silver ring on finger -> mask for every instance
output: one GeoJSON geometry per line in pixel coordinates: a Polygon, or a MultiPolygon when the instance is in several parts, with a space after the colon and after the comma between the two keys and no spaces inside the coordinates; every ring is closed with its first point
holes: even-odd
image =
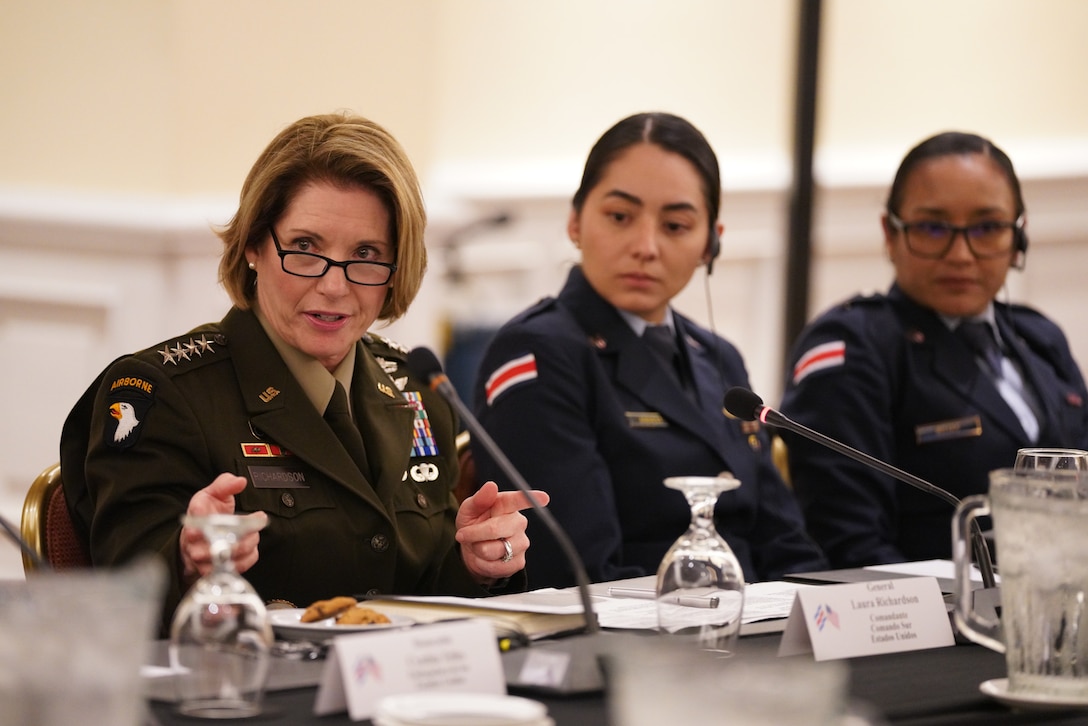
{"type": "Polygon", "coordinates": [[[506,563],[510,562],[513,558],[513,549],[511,545],[506,538],[499,538],[499,541],[502,542],[505,548],[505,553],[502,558],[500,562],[506,563]]]}

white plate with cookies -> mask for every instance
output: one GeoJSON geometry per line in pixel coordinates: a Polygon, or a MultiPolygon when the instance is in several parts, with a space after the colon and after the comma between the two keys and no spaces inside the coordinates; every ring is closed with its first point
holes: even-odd
{"type": "Polygon", "coordinates": [[[372,607],[349,598],[335,598],[327,601],[320,601],[307,608],[289,608],[268,610],[272,628],[280,638],[296,640],[322,640],[346,633],[394,629],[408,627],[415,624],[414,619],[401,615],[382,612],[381,608],[372,607]]]}

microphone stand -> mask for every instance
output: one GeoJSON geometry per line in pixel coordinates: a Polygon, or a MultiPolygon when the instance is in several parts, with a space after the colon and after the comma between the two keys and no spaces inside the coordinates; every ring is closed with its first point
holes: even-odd
{"type": "Polygon", "coordinates": [[[536,501],[530,494],[531,488],[491,437],[459,397],[445,396],[458,411],[472,436],[483,445],[487,452],[530,502],[533,509],[556,539],[566,558],[574,571],[575,579],[585,616],[587,633],[595,633],[600,630],[594,612],[589,587],[589,579],[579,554],[568,536],[548,509],[536,501]]]}
{"type": "Polygon", "coordinates": [[[425,348],[416,348],[408,355],[408,367],[411,372],[425,381],[455,408],[474,439],[481,444],[509,479],[525,496],[558,543],[573,571],[585,618],[585,634],[503,653],[504,669],[508,686],[549,693],[570,694],[599,692],[604,689],[604,678],[599,660],[601,656],[613,653],[623,642],[622,638],[606,638],[597,621],[591,599],[588,576],[581,558],[567,534],[548,510],[531,496],[531,488],[469,408],[464,403],[445,374],[433,352],[425,348]],[[534,668],[524,668],[526,662],[541,650],[558,653],[563,660],[562,665],[543,656],[544,663],[534,668]],[[539,674],[542,670],[548,680],[558,675],[556,680],[541,681],[539,674]]]}

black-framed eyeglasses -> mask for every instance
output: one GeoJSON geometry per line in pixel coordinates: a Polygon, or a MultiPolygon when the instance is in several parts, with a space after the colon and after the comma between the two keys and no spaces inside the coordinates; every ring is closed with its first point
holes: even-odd
{"type": "Polygon", "coordinates": [[[969,249],[977,259],[992,259],[1007,255],[1012,249],[1016,238],[1024,224],[1023,214],[1015,222],[1003,221],[984,221],[965,226],[957,226],[935,220],[905,222],[893,213],[889,212],[888,219],[892,227],[903,233],[908,250],[916,256],[928,259],[941,259],[949,252],[957,236],[963,234],[969,249]]]}
{"type": "Polygon", "coordinates": [[[373,261],[339,261],[309,252],[283,250],[274,229],[270,227],[270,232],[284,271],[289,274],[302,277],[315,278],[324,276],[332,266],[343,268],[346,279],[351,283],[367,286],[380,286],[388,283],[397,268],[397,264],[373,261]]]}

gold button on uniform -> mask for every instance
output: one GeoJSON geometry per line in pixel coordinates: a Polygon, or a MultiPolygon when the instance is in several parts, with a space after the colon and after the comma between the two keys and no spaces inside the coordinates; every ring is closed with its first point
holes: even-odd
{"type": "Polygon", "coordinates": [[[417,493],[416,499],[417,503],[420,508],[425,508],[428,502],[427,497],[422,493],[417,493]]]}
{"type": "Polygon", "coordinates": [[[373,550],[377,552],[383,552],[387,549],[389,544],[388,539],[384,534],[377,534],[372,537],[370,543],[373,550]]]}
{"type": "Polygon", "coordinates": [[[294,507],[295,503],[295,500],[293,496],[290,492],[283,492],[280,498],[283,505],[287,507],[294,507]]]}

